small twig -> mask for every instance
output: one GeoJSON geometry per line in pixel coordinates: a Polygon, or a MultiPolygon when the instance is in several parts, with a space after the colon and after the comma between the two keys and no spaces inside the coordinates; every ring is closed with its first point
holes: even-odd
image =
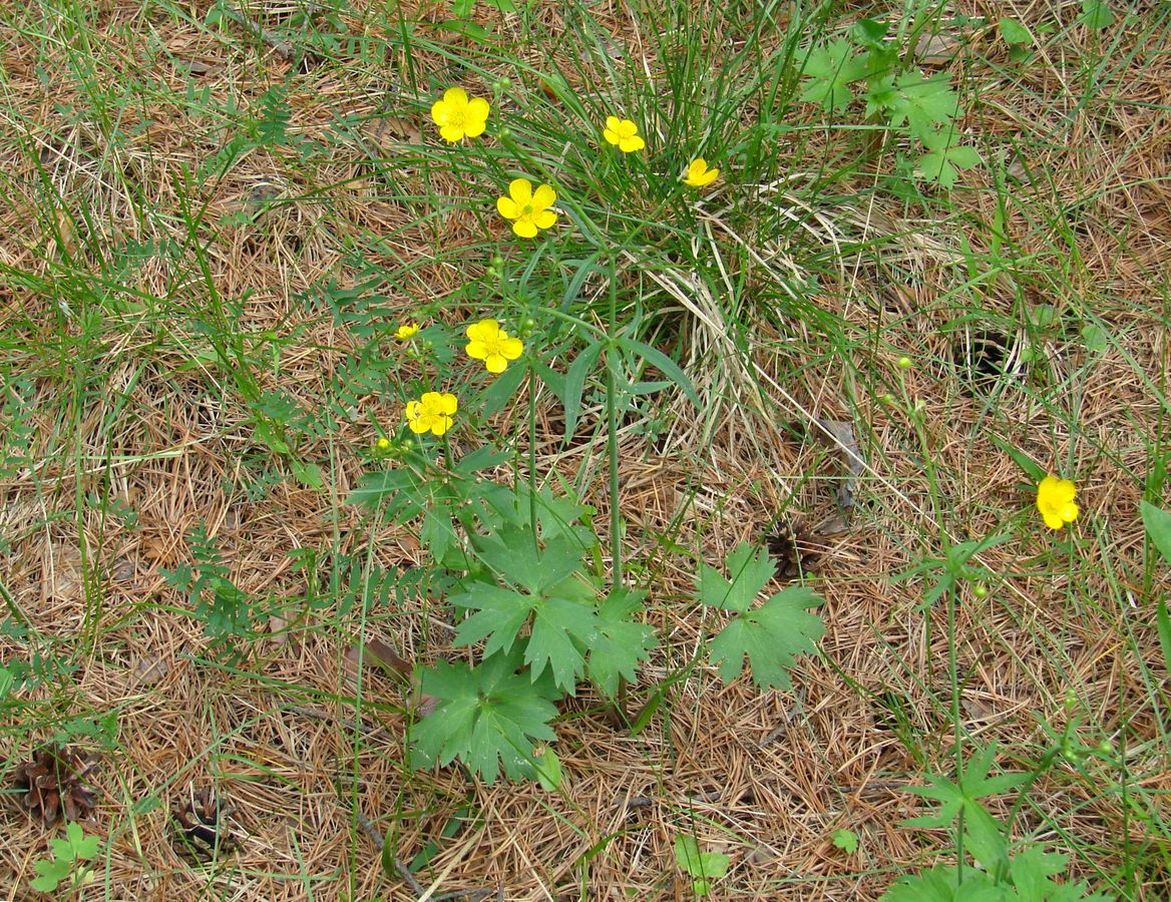
{"type": "Polygon", "coordinates": [[[503,888],[499,887],[495,890],[483,888],[474,890],[449,892],[444,894],[430,897],[431,902],[455,902],[459,900],[463,902],[476,902],[494,896],[498,899],[503,900],[503,888]]]}

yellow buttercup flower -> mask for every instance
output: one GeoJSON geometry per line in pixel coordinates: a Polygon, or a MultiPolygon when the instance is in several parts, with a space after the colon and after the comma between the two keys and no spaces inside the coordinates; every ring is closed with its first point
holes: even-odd
{"type": "Polygon", "coordinates": [[[426,392],[417,400],[408,401],[405,412],[408,425],[411,431],[417,434],[430,432],[437,436],[443,435],[453,425],[453,415],[457,412],[458,406],[456,397],[450,393],[426,392]]]}
{"type": "Polygon", "coordinates": [[[1075,502],[1076,488],[1072,481],[1048,474],[1038,485],[1036,503],[1047,527],[1055,530],[1060,529],[1067,523],[1071,523],[1078,517],[1079,509],[1075,502]]]}
{"type": "Polygon", "coordinates": [[[639,151],[645,147],[645,140],[637,134],[637,126],[634,121],[627,119],[621,120],[614,116],[607,116],[603,136],[607,142],[618,147],[621,152],[628,153],[639,151]]]}
{"type": "Polygon", "coordinates": [[[511,337],[501,328],[496,320],[488,318],[468,326],[466,332],[469,342],[466,346],[466,352],[471,358],[483,361],[489,373],[498,374],[505,371],[509,361],[517,359],[523,351],[523,343],[519,338],[511,337]]]}
{"type": "Polygon", "coordinates": [[[711,184],[719,177],[720,170],[716,168],[709,168],[704,158],[700,157],[693,160],[689,165],[682,179],[684,183],[692,187],[701,188],[711,184]]]}
{"type": "Polygon", "coordinates": [[[534,192],[531,182],[523,177],[512,181],[509,186],[509,196],[497,198],[497,211],[505,218],[513,221],[512,229],[516,235],[526,238],[535,237],[540,229],[547,229],[553,226],[557,217],[556,211],[549,209],[556,200],[556,194],[550,186],[541,183],[534,192]]]}
{"type": "Polygon", "coordinates": [[[416,335],[420,330],[420,326],[416,323],[405,323],[400,325],[394,334],[394,338],[401,341],[405,341],[410,339],[416,335]]]}
{"type": "Polygon", "coordinates": [[[431,109],[431,117],[440,130],[440,134],[445,140],[454,143],[463,139],[477,137],[485,131],[486,122],[490,109],[489,103],[481,98],[470,98],[464,89],[456,87],[445,91],[442,99],[434,103],[431,109]]]}

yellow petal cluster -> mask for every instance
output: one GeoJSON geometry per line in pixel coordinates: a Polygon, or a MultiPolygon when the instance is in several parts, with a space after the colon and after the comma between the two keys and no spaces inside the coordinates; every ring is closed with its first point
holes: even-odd
{"type": "Polygon", "coordinates": [[[440,436],[450,429],[453,423],[453,417],[458,408],[457,398],[450,393],[426,392],[417,400],[409,401],[406,406],[405,413],[408,426],[413,433],[422,434],[429,432],[436,436],[440,436]]]}
{"type": "Polygon", "coordinates": [[[466,333],[469,341],[465,349],[470,358],[483,361],[488,372],[495,374],[503,373],[506,369],[509,361],[517,359],[523,351],[523,343],[519,338],[511,337],[499,325],[497,320],[488,318],[467,326],[466,333]]]}
{"type": "Polygon", "coordinates": [[[557,217],[556,212],[550,208],[556,200],[556,194],[550,185],[541,184],[534,190],[531,182],[524,178],[518,178],[509,183],[509,196],[497,198],[497,209],[501,216],[512,221],[513,232],[520,237],[529,238],[535,237],[540,229],[547,229],[553,226],[557,217]]]}
{"type": "Polygon", "coordinates": [[[705,159],[701,157],[693,160],[689,165],[682,179],[684,183],[692,187],[701,188],[711,184],[719,177],[720,172],[719,168],[709,168],[705,159]]]}
{"type": "Polygon", "coordinates": [[[439,128],[441,137],[452,143],[458,142],[465,138],[476,138],[484,132],[490,109],[489,103],[481,98],[470,98],[463,88],[454,87],[446,90],[441,100],[436,101],[431,108],[431,118],[439,128]]]}
{"type": "Polygon", "coordinates": [[[626,153],[637,152],[645,147],[645,140],[637,134],[637,125],[634,121],[627,119],[620,119],[615,116],[607,116],[603,133],[603,138],[609,143],[618,147],[620,151],[626,153]]]}
{"type": "Polygon", "coordinates": [[[1077,519],[1079,512],[1078,506],[1075,502],[1076,486],[1072,481],[1049,474],[1038,484],[1036,504],[1047,527],[1057,530],[1077,519]]]}

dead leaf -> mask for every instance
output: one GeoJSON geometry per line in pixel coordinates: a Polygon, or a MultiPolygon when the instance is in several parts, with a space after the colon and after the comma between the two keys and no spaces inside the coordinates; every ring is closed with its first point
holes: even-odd
{"type": "Polygon", "coordinates": [[[201,77],[207,75],[211,70],[211,66],[199,60],[185,59],[174,60],[174,64],[176,69],[196,77],[201,77]]]}
{"type": "Polygon", "coordinates": [[[68,600],[75,600],[80,597],[83,591],[82,584],[82,562],[80,550],[73,545],[61,544],[52,549],[44,563],[42,574],[42,596],[47,599],[68,600]]]}
{"type": "Polygon", "coordinates": [[[423,139],[420,127],[413,121],[400,117],[386,116],[368,120],[363,126],[363,134],[370,144],[384,151],[394,150],[404,145],[417,145],[422,143],[423,139]]]}
{"type": "Polygon", "coordinates": [[[113,566],[111,575],[114,581],[119,582],[126,582],[132,579],[136,573],[136,566],[133,560],[126,557],[119,557],[115,562],[113,566]]]}
{"type": "Polygon", "coordinates": [[[387,675],[400,679],[409,678],[412,672],[412,666],[397,654],[394,648],[376,637],[369,637],[364,646],[356,644],[349,647],[344,654],[344,668],[350,682],[355,684],[360,662],[365,673],[380,671],[387,675]]]}
{"type": "Polygon", "coordinates": [[[828,435],[842,454],[845,463],[846,477],[838,483],[837,496],[839,508],[843,511],[849,511],[855,504],[854,493],[858,479],[864,470],[865,464],[857,445],[852,424],[846,421],[819,419],[818,423],[822,430],[823,439],[828,435]]]}
{"type": "Polygon", "coordinates": [[[149,656],[144,656],[135,663],[134,670],[138,684],[151,687],[161,681],[170,671],[170,665],[165,659],[149,656]]]}
{"type": "Polygon", "coordinates": [[[847,516],[843,513],[836,513],[830,515],[813,527],[811,531],[813,535],[822,536],[830,536],[839,535],[849,530],[849,525],[847,516]]]}
{"type": "Polygon", "coordinates": [[[926,65],[941,66],[949,64],[955,57],[961,42],[953,35],[936,33],[930,36],[919,45],[918,49],[921,62],[926,65]]]}
{"type": "Polygon", "coordinates": [[[272,634],[271,642],[275,645],[279,646],[287,644],[289,638],[287,633],[288,621],[283,617],[275,614],[269,616],[269,627],[272,634]]]}

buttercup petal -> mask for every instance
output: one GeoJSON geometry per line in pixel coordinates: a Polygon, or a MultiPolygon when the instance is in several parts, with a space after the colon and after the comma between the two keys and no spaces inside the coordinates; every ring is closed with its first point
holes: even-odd
{"type": "Polygon", "coordinates": [[[458,401],[455,395],[447,393],[441,396],[441,403],[440,408],[442,413],[449,416],[455,414],[458,409],[458,401]]]}
{"type": "Polygon", "coordinates": [[[459,87],[454,87],[446,90],[443,96],[443,100],[454,108],[459,109],[468,106],[468,96],[465,90],[459,87]]]}
{"type": "Polygon", "coordinates": [[[1079,513],[1079,509],[1077,504],[1073,502],[1067,502],[1061,506],[1059,513],[1060,518],[1066,522],[1072,522],[1077,519],[1079,513]]]}
{"type": "Polygon", "coordinates": [[[472,138],[480,136],[486,129],[486,123],[482,120],[473,120],[469,119],[465,127],[465,133],[466,137],[472,138]]]}
{"type": "Polygon", "coordinates": [[[615,116],[611,115],[606,117],[605,124],[605,129],[608,131],[619,133],[621,128],[621,121],[615,116]]]}
{"type": "Polygon", "coordinates": [[[518,358],[523,351],[523,343],[520,338],[510,337],[503,340],[500,345],[500,352],[507,360],[514,360],[518,358]]]}
{"type": "Polygon", "coordinates": [[[488,372],[495,374],[503,373],[507,367],[507,360],[501,354],[497,353],[488,356],[485,362],[486,368],[488,372]]]}
{"type": "MultiPolygon", "coordinates": [[[[513,229],[514,233],[521,237],[528,238],[536,237],[537,231],[537,227],[531,218],[519,219],[513,224],[513,229]]],[[[537,216],[543,216],[543,213],[537,216]]]]}
{"type": "Polygon", "coordinates": [[[520,207],[515,201],[510,198],[504,197],[499,197],[496,203],[497,209],[501,216],[507,219],[514,220],[520,216],[520,207]]]}
{"type": "Polygon", "coordinates": [[[1046,526],[1057,531],[1064,526],[1064,522],[1060,516],[1047,512],[1043,512],[1043,518],[1046,526]]]}
{"type": "Polygon", "coordinates": [[[557,212],[549,209],[536,213],[532,219],[536,227],[542,229],[547,229],[552,227],[555,223],[557,219],[557,212]]]}
{"type": "Polygon", "coordinates": [[[489,356],[488,347],[482,340],[475,340],[470,342],[466,345],[465,350],[468,356],[474,359],[483,360],[489,356]]]}
{"type": "Polygon", "coordinates": [[[472,119],[482,122],[489,116],[490,108],[488,101],[482,98],[474,98],[469,101],[467,115],[472,119]]]}
{"type": "Polygon", "coordinates": [[[544,184],[540,184],[535,190],[532,195],[532,203],[535,208],[542,210],[551,206],[557,200],[555,190],[551,186],[544,184]]]}
{"type": "Polygon", "coordinates": [[[450,107],[445,101],[439,100],[434,103],[431,108],[431,115],[434,122],[438,125],[442,126],[447,124],[450,118],[450,107]]]}
{"type": "Polygon", "coordinates": [[[450,142],[455,143],[461,140],[466,134],[462,126],[448,124],[441,126],[440,131],[441,137],[450,142]]]}
{"type": "Polygon", "coordinates": [[[532,197],[532,184],[527,178],[519,178],[510,182],[509,187],[509,195],[518,205],[523,206],[531,203],[532,197]]]}
{"type": "Polygon", "coordinates": [[[619,146],[620,150],[627,153],[639,151],[645,147],[645,142],[643,138],[636,135],[632,137],[625,137],[620,141],[619,146]]]}

